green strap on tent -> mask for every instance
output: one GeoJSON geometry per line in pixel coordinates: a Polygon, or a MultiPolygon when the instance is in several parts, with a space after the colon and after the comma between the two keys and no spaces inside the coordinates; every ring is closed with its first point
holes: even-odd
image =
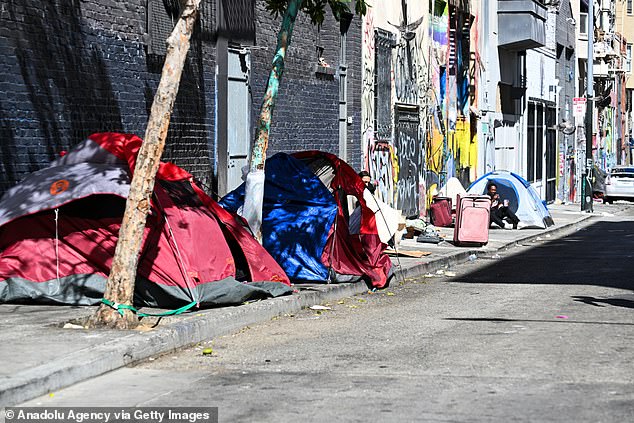
{"type": "Polygon", "coordinates": [[[196,300],[180,308],[161,313],[139,313],[137,309],[130,305],[117,303],[104,298],[102,298],[101,302],[116,310],[123,317],[125,309],[130,310],[134,313],[139,317],[160,317],[164,316],[177,315],[182,313],[188,310],[197,304],[196,300]]]}

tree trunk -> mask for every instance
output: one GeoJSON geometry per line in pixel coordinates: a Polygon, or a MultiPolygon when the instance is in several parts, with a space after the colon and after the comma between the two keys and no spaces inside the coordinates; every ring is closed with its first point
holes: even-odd
{"type": "MultiPolygon", "coordinates": [[[[156,176],[164,147],[170,120],[191,38],[201,0],[181,0],[182,13],[167,41],[167,51],[159,85],[152,105],[144,140],[138,154],[125,211],[105,292],[104,298],[119,304],[132,305],[138,260],[156,176]]],[[[101,304],[95,315],[91,317],[89,325],[125,329],[137,326],[138,320],[130,310],[123,310],[123,317],[111,307],[101,304]]]]}
{"type": "Polygon", "coordinates": [[[279,86],[284,70],[284,60],[290,41],[296,18],[304,0],[289,0],[278,36],[276,51],[262,104],[250,160],[250,167],[245,186],[245,200],[242,214],[247,221],[256,238],[261,242],[261,232],[262,212],[264,189],[264,177],[266,154],[268,146],[271,121],[279,86]]]}

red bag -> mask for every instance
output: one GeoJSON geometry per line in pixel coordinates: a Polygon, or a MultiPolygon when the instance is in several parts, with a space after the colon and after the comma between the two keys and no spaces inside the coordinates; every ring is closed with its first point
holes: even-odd
{"type": "Polygon", "coordinates": [[[445,197],[435,197],[430,207],[430,220],[433,225],[440,227],[448,227],[453,223],[451,209],[452,209],[451,202],[451,198],[445,197]]]}

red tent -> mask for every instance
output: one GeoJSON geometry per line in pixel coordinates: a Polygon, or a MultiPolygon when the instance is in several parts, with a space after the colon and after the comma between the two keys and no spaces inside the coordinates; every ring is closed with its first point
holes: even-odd
{"type": "MultiPolygon", "coordinates": [[[[32,174],[7,192],[0,201],[0,302],[33,302],[89,305],[98,303],[102,298],[114,251],[129,189],[131,175],[142,140],[134,135],[111,133],[95,134],[46,168],[32,174]]],[[[134,304],[173,308],[196,301],[204,306],[239,304],[246,300],[281,295],[291,292],[289,279],[281,268],[244,227],[240,218],[222,208],[195,184],[191,175],[173,164],[161,163],[157,176],[139,260],[134,304]]]]}

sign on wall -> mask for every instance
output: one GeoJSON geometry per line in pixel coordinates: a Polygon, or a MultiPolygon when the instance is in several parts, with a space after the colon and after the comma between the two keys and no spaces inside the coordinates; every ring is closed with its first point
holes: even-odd
{"type": "Polygon", "coordinates": [[[584,117],[586,112],[586,107],[587,99],[583,97],[575,97],[577,98],[573,98],[573,116],[574,116],[576,120],[583,120],[584,117]]]}

